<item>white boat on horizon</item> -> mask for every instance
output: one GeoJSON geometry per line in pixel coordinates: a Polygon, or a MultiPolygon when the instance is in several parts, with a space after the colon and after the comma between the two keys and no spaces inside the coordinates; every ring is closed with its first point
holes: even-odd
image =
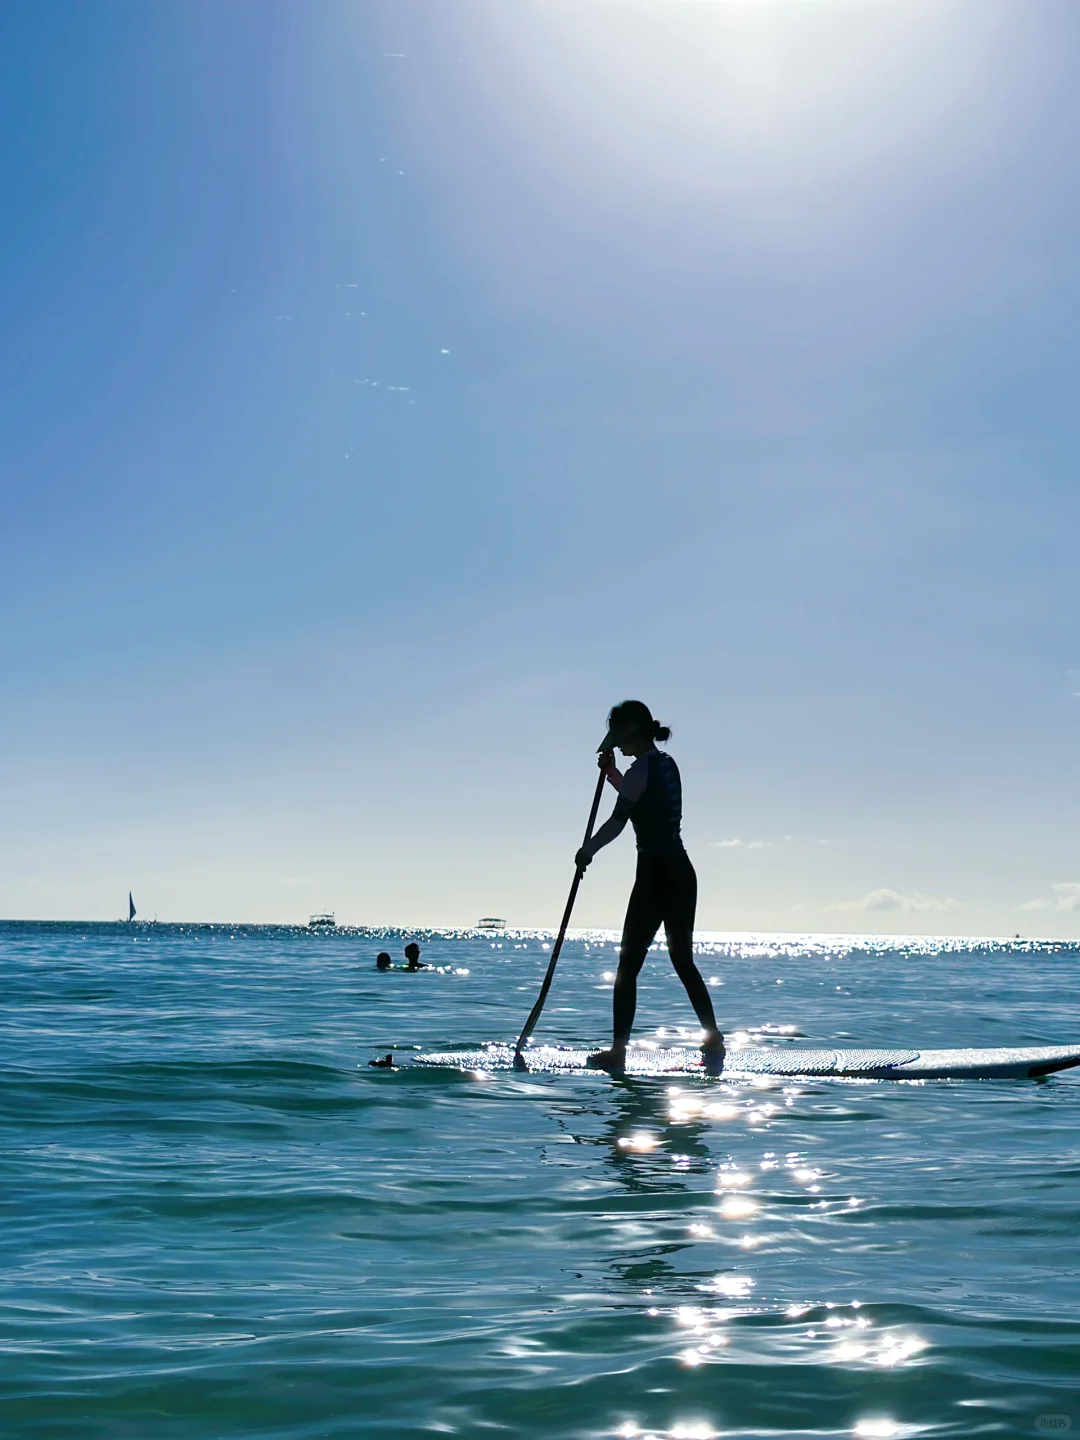
{"type": "Polygon", "coordinates": [[[498,917],[483,917],[477,921],[476,929],[481,930],[489,930],[498,931],[505,930],[507,923],[505,919],[498,917]]]}
{"type": "Polygon", "coordinates": [[[336,928],[336,918],[334,912],[322,912],[310,916],[308,924],[308,928],[313,929],[331,929],[336,928]]]}

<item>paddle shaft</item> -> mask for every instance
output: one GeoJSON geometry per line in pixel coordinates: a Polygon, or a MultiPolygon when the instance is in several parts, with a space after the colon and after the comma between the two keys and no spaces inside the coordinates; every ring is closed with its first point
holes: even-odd
{"type": "MultiPolygon", "coordinates": [[[[576,869],[561,923],[538,998],[529,1015],[515,1047],[514,1068],[526,1068],[521,1052],[539,1019],[548,995],[585,867],[580,865],[576,869]]],[[[587,845],[592,836],[606,777],[605,771],[601,770],[594,795],[582,844],[587,845]]]]}

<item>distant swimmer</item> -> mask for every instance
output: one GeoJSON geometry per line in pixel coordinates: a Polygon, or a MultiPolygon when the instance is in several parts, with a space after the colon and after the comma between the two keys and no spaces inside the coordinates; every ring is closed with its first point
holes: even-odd
{"type": "Polygon", "coordinates": [[[373,1059],[368,1062],[370,1067],[381,1068],[395,1068],[392,1053],[388,1053],[383,1059],[373,1059]]]}
{"type": "Polygon", "coordinates": [[[380,971],[386,971],[392,969],[392,959],[389,953],[385,952],[380,952],[376,958],[376,968],[380,971]]]}
{"type": "Polygon", "coordinates": [[[608,781],[620,793],[611,817],[576,855],[576,864],[585,866],[631,822],[635,831],[638,854],[636,876],[625,919],[613,996],[613,1042],[610,1049],[588,1056],[588,1064],[596,1069],[623,1070],[636,1008],[637,978],[660,925],[664,925],[670,957],[704,1031],[703,1060],[711,1074],[722,1071],[725,1053],[723,1038],[717,1027],[710,995],[693,959],[693,934],[697,893],[696,875],[681,838],[682,797],[680,773],[672,756],[657,749],[655,742],[669,739],[670,729],[657,723],[641,701],[626,701],[611,710],[600,754],[608,781]],[[634,760],[624,775],[615,766],[614,748],[634,760]]]}
{"type": "Polygon", "coordinates": [[[404,952],[407,963],[404,968],[410,971],[414,971],[428,968],[428,966],[420,961],[420,947],[414,942],[410,942],[405,948],[404,952]]]}

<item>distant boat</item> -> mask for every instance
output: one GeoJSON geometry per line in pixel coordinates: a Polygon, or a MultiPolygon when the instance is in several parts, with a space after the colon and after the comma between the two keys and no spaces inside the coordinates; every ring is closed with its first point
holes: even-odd
{"type": "Polygon", "coordinates": [[[491,930],[500,931],[506,928],[506,920],[498,917],[482,917],[477,923],[477,929],[482,930],[491,930]]]}
{"type": "Polygon", "coordinates": [[[336,928],[336,920],[334,912],[328,912],[310,915],[308,925],[310,929],[331,929],[336,928]]]}
{"type": "Polygon", "coordinates": [[[129,890],[129,910],[128,921],[129,923],[135,919],[136,915],[136,908],[132,897],[132,893],[129,890]]]}

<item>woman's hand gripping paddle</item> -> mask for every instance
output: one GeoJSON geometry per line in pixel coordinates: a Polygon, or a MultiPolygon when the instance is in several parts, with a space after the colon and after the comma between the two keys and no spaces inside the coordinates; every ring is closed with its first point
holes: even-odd
{"type": "MultiPolygon", "coordinates": [[[[539,1019],[549,992],[576,898],[579,886],[585,870],[585,865],[578,863],[561,923],[538,998],[517,1041],[513,1062],[515,1070],[526,1071],[528,1067],[522,1051],[539,1019]]],[[[611,758],[610,754],[602,753],[599,758],[600,772],[587,823],[583,846],[587,845],[592,835],[611,758]]]]}

